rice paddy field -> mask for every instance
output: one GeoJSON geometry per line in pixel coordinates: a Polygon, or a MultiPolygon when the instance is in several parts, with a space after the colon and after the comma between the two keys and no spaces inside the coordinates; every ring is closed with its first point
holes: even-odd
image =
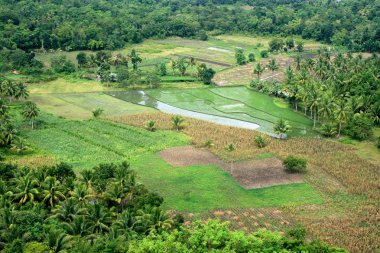
{"type": "MultiPolygon", "coordinates": [[[[273,125],[281,118],[287,120],[293,129],[290,135],[295,136],[314,136],[316,135],[312,128],[312,123],[310,119],[284,106],[280,99],[275,99],[266,95],[241,86],[242,87],[230,87],[210,88],[181,90],[177,89],[164,90],[164,89],[149,90],[145,92],[151,97],[153,102],[146,104],[149,106],[155,107],[154,100],[168,104],[175,107],[201,113],[246,121],[260,125],[259,131],[266,133],[273,134],[273,125]]],[[[140,103],[141,97],[133,92],[119,92],[108,92],[106,93],[123,100],[134,103],[140,103]]]]}

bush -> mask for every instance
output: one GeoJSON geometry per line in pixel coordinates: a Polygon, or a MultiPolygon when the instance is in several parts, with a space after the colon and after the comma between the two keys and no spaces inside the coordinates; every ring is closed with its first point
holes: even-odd
{"type": "Polygon", "coordinates": [[[260,56],[263,58],[268,58],[269,54],[267,50],[264,50],[260,52],[260,56]]]}
{"type": "Polygon", "coordinates": [[[97,109],[95,109],[92,113],[95,118],[97,118],[105,111],[103,109],[99,108],[97,109]]]}
{"type": "Polygon", "coordinates": [[[146,125],[147,130],[151,131],[151,132],[155,131],[156,127],[155,129],[155,122],[153,120],[149,120],[146,125]]]}
{"type": "Polygon", "coordinates": [[[380,148],[380,138],[379,136],[376,140],[376,145],[379,150],[380,148]]]}
{"type": "Polygon", "coordinates": [[[248,61],[251,62],[255,62],[256,61],[255,56],[255,54],[253,53],[249,53],[248,57],[248,61]]]}
{"type": "Polygon", "coordinates": [[[322,125],[320,131],[321,132],[323,136],[328,137],[332,137],[337,134],[337,131],[336,126],[332,125],[334,124],[327,124],[329,123],[322,125]]]}
{"type": "Polygon", "coordinates": [[[258,148],[263,148],[267,146],[267,142],[266,138],[260,135],[261,136],[256,136],[254,140],[255,143],[258,148]]]}
{"type": "Polygon", "coordinates": [[[366,114],[362,113],[354,115],[349,121],[345,130],[345,133],[352,138],[358,140],[364,140],[368,139],[373,136],[373,130],[372,132],[373,123],[372,119],[369,118],[366,114]]]}
{"type": "Polygon", "coordinates": [[[286,171],[292,173],[302,173],[306,172],[307,166],[307,160],[305,159],[292,156],[288,156],[283,162],[283,166],[284,166],[286,171]]]}
{"type": "Polygon", "coordinates": [[[74,63],[73,63],[64,56],[55,56],[57,57],[53,57],[51,61],[51,66],[54,71],[58,73],[71,73],[75,72],[76,69],[74,63]]]}

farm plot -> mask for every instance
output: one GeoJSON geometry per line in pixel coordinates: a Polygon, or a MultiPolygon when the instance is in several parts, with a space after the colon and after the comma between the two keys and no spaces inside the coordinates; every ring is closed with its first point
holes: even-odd
{"type": "Polygon", "coordinates": [[[142,182],[149,188],[163,196],[165,200],[164,206],[169,209],[192,212],[220,208],[233,208],[238,207],[245,208],[320,203],[325,199],[308,184],[294,184],[277,186],[260,189],[247,190],[239,186],[228,174],[216,165],[210,165],[175,167],[165,162],[156,152],[171,147],[188,145],[189,139],[184,134],[173,131],[162,131],[150,132],[144,129],[98,120],[70,121],[42,113],[45,123],[44,128],[39,128],[25,132],[25,137],[33,147],[38,157],[50,157],[57,162],[67,162],[73,165],[77,172],[83,169],[90,168],[101,163],[118,163],[124,161],[130,162],[132,167],[138,174],[142,182]]]}
{"type": "Polygon", "coordinates": [[[154,111],[155,110],[149,107],[145,107],[123,101],[101,93],[63,93],[61,94],[31,94],[31,100],[38,104],[38,106],[47,112],[70,119],[87,119],[92,117],[92,111],[98,108],[104,109],[103,116],[116,116],[120,115],[154,111]]]}
{"type": "Polygon", "coordinates": [[[196,89],[182,90],[157,90],[147,91],[147,94],[160,101],[179,108],[202,113],[236,119],[255,123],[260,125],[259,131],[273,134],[273,125],[279,118],[287,119],[293,128],[291,135],[298,135],[302,136],[309,135],[315,135],[312,129],[312,124],[310,120],[302,115],[292,111],[291,109],[278,106],[274,99],[266,95],[248,89],[244,87],[226,87],[224,88],[196,89]]]}

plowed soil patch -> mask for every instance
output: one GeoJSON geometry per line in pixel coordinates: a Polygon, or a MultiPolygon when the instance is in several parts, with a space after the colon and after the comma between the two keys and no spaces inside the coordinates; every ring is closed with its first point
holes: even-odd
{"type": "Polygon", "coordinates": [[[206,149],[201,149],[190,146],[185,146],[183,147],[177,147],[164,150],[158,153],[164,160],[173,166],[178,167],[182,167],[196,165],[201,165],[216,164],[231,175],[241,186],[247,189],[251,189],[285,184],[298,183],[303,182],[302,177],[296,174],[290,174],[285,172],[281,161],[276,158],[271,158],[232,163],[232,164],[223,161],[206,149]]]}

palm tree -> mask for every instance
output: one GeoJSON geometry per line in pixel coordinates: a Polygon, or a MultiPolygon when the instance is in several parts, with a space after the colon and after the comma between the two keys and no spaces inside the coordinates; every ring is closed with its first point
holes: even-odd
{"type": "Polygon", "coordinates": [[[30,201],[33,202],[38,195],[39,193],[38,189],[36,187],[38,184],[37,180],[30,175],[32,174],[27,174],[27,175],[20,177],[14,179],[15,186],[14,193],[14,200],[19,202],[19,204],[24,204],[30,201]]]}
{"type": "Polygon", "coordinates": [[[172,227],[173,223],[173,221],[166,212],[164,212],[161,208],[157,207],[153,207],[149,210],[151,221],[151,223],[150,230],[154,230],[159,232],[162,230],[170,229],[172,227]]]}
{"type": "Polygon", "coordinates": [[[74,215],[73,218],[74,219],[70,222],[65,222],[63,223],[64,227],[68,234],[73,235],[77,235],[81,237],[82,237],[89,233],[90,229],[90,223],[86,221],[84,215],[74,215]]]}
{"type": "Polygon", "coordinates": [[[173,77],[175,74],[175,69],[176,69],[178,64],[176,60],[175,59],[171,59],[169,63],[169,65],[172,69],[173,73],[173,77]]]}
{"type": "Polygon", "coordinates": [[[108,211],[105,207],[98,203],[89,204],[89,205],[87,209],[88,212],[87,216],[88,220],[90,223],[89,227],[92,232],[95,233],[102,233],[108,231],[111,223],[112,222],[113,214],[108,211]]]}
{"type": "Polygon", "coordinates": [[[257,75],[257,78],[260,82],[260,77],[261,75],[265,70],[264,66],[259,62],[260,63],[257,63],[253,71],[253,73],[257,75]]]}
{"type": "Polygon", "coordinates": [[[52,253],[57,253],[62,251],[63,250],[67,249],[72,238],[64,233],[63,233],[58,230],[53,229],[51,228],[48,233],[47,236],[47,241],[48,245],[51,250],[52,253]]]}
{"type": "Polygon", "coordinates": [[[46,178],[43,191],[42,192],[43,202],[47,204],[48,206],[53,207],[54,207],[57,202],[61,200],[65,199],[65,195],[60,191],[60,184],[58,180],[54,177],[48,177],[46,178]]]}
{"type": "Polygon", "coordinates": [[[76,185],[76,186],[72,192],[70,192],[70,199],[72,199],[76,202],[82,207],[83,207],[87,200],[93,197],[93,195],[88,193],[90,192],[88,190],[90,186],[91,188],[91,182],[89,182],[87,186],[83,184],[80,184],[76,185]]]}
{"type": "Polygon", "coordinates": [[[75,199],[71,198],[70,198],[63,201],[52,210],[52,215],[48,218],[51,219],[57,219],[64,222],[69,222],[73,221],[75,216],[80,212],[78,203],[75,199]]]}
{"type": "Polygon", "coordinates": [[[174,128],[178,131],[182,128],[182,124],[184,120],[181,116],[177,115],[176,115],[172,117],[172,123],[174,128]]]}
{"type": "Polygon", "coordinates": [[[11,101],[12,103],[12,97],[15,95],[16,91],[16,87],[15,83],[10,80],[4,80],[1,84],[1,85],[0,89],[2,94],[8,97],[10,103],[11,101]]]}
{"type": "Polygon", "coordinates": [[[285,120],[281,118],[276,123],[273,128],[275,132],[275,133],[279,135],[280,139],[285,139],[287,138],[286,134],[291,128],[290,124],[285,120]]]}
{"type": "Polygon", "coordinates": [[[272,76],[271,78],[273,82],[274,75],[274,71],[275,71],[279,69],[279,66],[276,60],[275,59],[271,59],[268,64],[267,66],[272,72],[272,76]]]}
{"type": "Polygon", "coordinates": [[[36,104],[32,102],[27,102],[24,108],[23,115],[26,120],[30,120],[32,128],[33,130],[34,124],[33,126],[34,121],[33,121],[39,114],[39,110],[36,104]]]}
{"type": "Polygon", "coordinates": [[[155,122],[153,120],[149,120],[146,125],[146,127],[149,131],[153,132],[155,129],[155,122]]]}
{"type": "Polygon", "coordinates": [[[335,117],[338,122],[339,126],[338,131],[338,136],[336,137],[340,137],[342,126],[342,124],[346,122],[348,119],[352,110],[351,109],[346,101],[342,99],[341,99],[337,101],[336,105],[336,109],[334,113],[335,115],[335,117]]]}
{"type": "Polygon", "coordinates": [[[2,99],[0,99],[0,117],[4,117],[8,112],[8,107],[2,99]]]}
{"type": "Polygon", "coordinates": [[[20,82],[16,84],[16,87],[14,97],[17,99],[21,98],[26,99],[29,97],[29,91],[27,90],[27,86],[20,82]]]}

